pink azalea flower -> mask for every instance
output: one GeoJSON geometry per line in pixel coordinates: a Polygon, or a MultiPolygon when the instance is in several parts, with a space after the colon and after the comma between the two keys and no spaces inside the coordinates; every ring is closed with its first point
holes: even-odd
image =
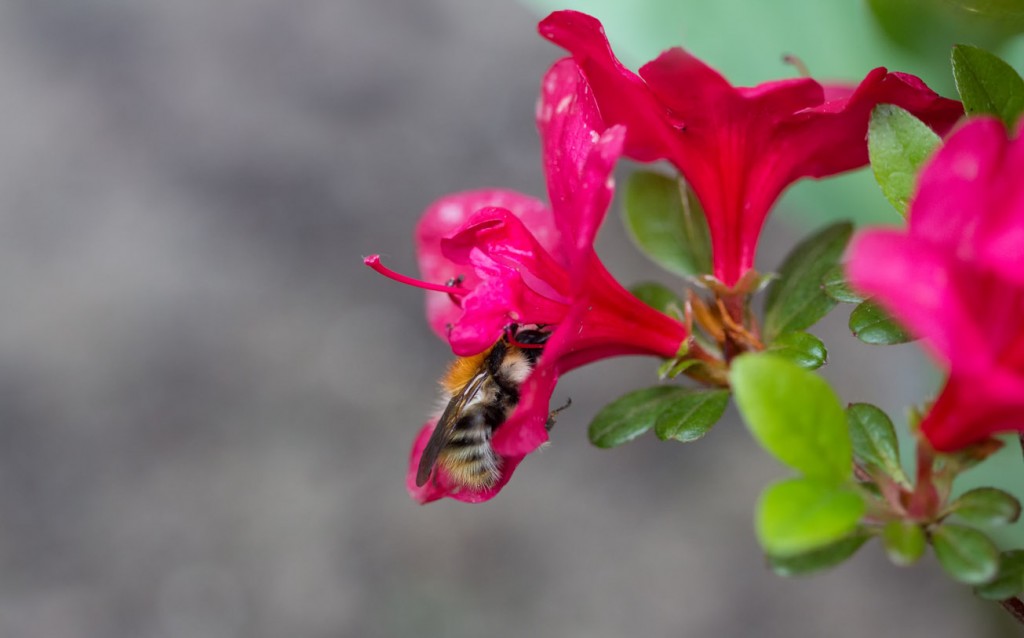
{"type": "Polygon", "coordinates": [[[1002,431],[1024,431],[1024,180],[1024,137],[1009,140],[1001,124],[993,119],[975,119],[952,135],[921,173],[910,207],[908,230],[868,230],[856,237],[850,249],[849,276],[854,286],[873,296],[913,333],[924,338],[928,347],[949,366],[949,378],[941,394],[921,424],[921,431],[937,451],[954,451],[1002,431]]]}
{"type": "Polygon", "coordinates": [[[889,103],[904,107],[943,135],[963,113],[960,103],[939,97],[914,76],[874,68],[859,85],[823,85],[809,77],[764,83],[755,87],[734,87],[716,71],[682,49],[672,48],[641,68],[638,76],[624,67],[613,54],[599,20],[575,11],[558,11],[539,24],[540,34],[568,50],[585,73],[606,123],[626,125],[625,155],[641,162],[669,159],[689,182],[704,207],[711,234],[715,277],[727,286],[734,286],[753,265],[759,233],[771,206],[788,186],[802,177],[820,178],[861,167],[868,161],[865,139],[870,112],[876,104],[889,103]]]}
{"type": "Polygon", "coordinates": [[[618,355],[644,354],[668,358],[676,356],[689,338],[688,326],[640,302],[611,276],[595,254],[593,243],[613,195],[612,171],[622,149],[625,132],[621,126],[606,128],[588,87],[575,63],[567,59],[555,64],[544,78],[537,114],[551,208],[533,198],[506,190],[483,190],[446,196],[427,209],[416,233],[418,259],[425,282],[408,279],[384,269],[375,255],[366,263],[396,279],[428,289],[427,314],[431,327],[449,341],[455,354],[466,357],[484,351],[500,339],[510,325],[554,327],[538,362],[521,388],[519,403],[510,418],[495,431],[491,444],[502,460],[500,480],[490,489],[476,490],[456,485],[436,467],[433,480],[418,488],[415,483],[416,469],[435,422],[429,422],[419,434],[410,459],[409,491],[417,501],[428,502],[446,496],[469,502],[485,501],[500,491],[520,461],[546,441],[550,398],[559,375],[595,360],[618,355]]]}

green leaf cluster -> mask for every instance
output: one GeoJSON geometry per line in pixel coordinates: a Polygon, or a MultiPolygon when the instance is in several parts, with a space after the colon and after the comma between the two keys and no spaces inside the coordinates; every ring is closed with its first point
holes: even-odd
{"type": "Polygon", "coordinates": [[[599,448],[612,448],[632,440],[653,428],[660,439],[688,442],[702,438],[721,417],[728,403],[729,391],[722,389],[694,389],[677,386],[656,386],[628,393],[605,407],[595,416],[588,429],[588,435],[591,442],[599,448]]]}
{"type": "Polygon", "coordinates": [[[852,235],[853,227],[849,222],[840,222],[819,230],[798,244],[785,259],[779,269],[777,278],[771,282],[766,292],[764,322],[764,337],[770,342],[783,333],[805,330],[817,323],[838,303],[822,289],[823,278],[837,265],[852,235]]]}
{"type": "Polygon", "coordinates": [[[865,298],[854,290],[846,279],[843,265],[837,265],[823,275],[821,286],[824,293],[836,302],[856,304],[849,318],[848,325],[851,332],[858,340],[871,345],[896,345],[914,340],[913,336],[872,299],[865,298]]]}
{"type": "Polygon", "coordinates": [[[846,416],[837,396],[823,379],[787,359],[771,353],[744,355],[734,360],[730,377],[739,410],[756,440],[780,461],[801,475],[773,484],[763,492],[757,508],[755,528],[759,540],[777,571],[797,573],[829,565],[839,556],[843,558],[853,553],[862,542],[857,540],[860,520],[867,507],[852,482],[853,448],[847,429],[846,416]]]}

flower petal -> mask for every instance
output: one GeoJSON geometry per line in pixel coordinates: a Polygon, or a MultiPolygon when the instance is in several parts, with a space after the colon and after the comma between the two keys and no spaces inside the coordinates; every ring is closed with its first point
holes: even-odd
{"type": "Polygon", "coordinates": [[[1012,143],[1008,141],[1005,130],[998,120],[986,118],[973,121],[952,136],[942,150],[941,161],[930,162],[922,173],[914,201],[912,231],[916,237],[939,244],[963,259],[972,260],[999,273],[1001,277],[1019,284],[1024,283],[1024,191],[1020,187],[1020,176],[1024,174],[1024,143],[1019,139],[1012,143]]]}
{"type": "Polygon", "coordinates": [[[430,479],[422,486],[416,486],[416,477],[420,460],[436,424],[436,419],[429,422],[422,428],[414,442],[410,456],[406,482],[407,489],[411,497],[419,503],[424,504],[446,497],[469,503],[476,503],[490,500],[505,486],[524,456],[507,457],[502,456],[501,474],[497,483],[492,487],[482,490],[469,489],[453,484],[440,466],[436,466],[430,479]]]}
{"type": "Polygon", "coordinates": [[[643,81],[624,66],[614,55],[599,21],[588,15],[574,11],[556,11],[539,23],[539,31],[542,36],[567,50],[582,70],[596,97],[603,120],[607,125],[622,124],[626,126],[626,154],[641,161],[651,161],[667,156],[676,143],[675,130],[667,124],[665,107],[660,104],[643,81]]]}
{"type": "MultiPolygon", "coordinates": [[[[464,225],[473,213],[485,207],[500,207],[510,211],[532,229],[533,234],[541,245],[551,251],[560,245],[561,238],[547,205],[537,199],[513,191],[500,189],[482,189],[449,195],[439,199],[426,209],[416,229],[415,236],[418,261],[422,278],[439,284],[462,276],[462,287],[472,289],[479,281],[475,273],[463,264],[456,264],[441,253],[441,240],[448,237],[464,225]]],[[[435,333],[447,340],[448,327],[462,315],[462,309],[445,294],[428,292],[426,296],[426,309],[428,322],[435,333]]]]}
{"type": "Polygon", "coordinates": [[[495,344],[509,324],[556,324],[564,317],[569,300],[570,283],[564,267],[541,246],[521,220],[510,212],[500,208],[485,208],[474,214],[465,227],[453,236],[441,241],[443,255],[454,263],[471,266],[478,282],[470,293],[461,299],[462,313],[452,326],[448,336],[454,352],[461,356],[475,354],[495,344]]]}
{"type": "Polygon", "coordinates": [[[979,335],[970,308],[965,306],[945,252],[913,239],[901,232],[885,230],[869,230],[856,235],[848,251],[849,258],[847,269],[850,282],[857,290],[872,296],[915,335],[926,338],[929,345],[938,355],[970,370],[985,369],[991,362],[983,335],[979,335]]]}
{"type": "Polygon", "coordinates": [[[916,77],[900,73],[890,73],[880,67],[871,71],[847,97],[837,97],[835,87],[830,89],[829,100],[816,107],[798,114],[787,129],[777,137],[786,141],[785,154],[792,158],[791,180],[803,176],[819,178],[859,168],[867,163],[866,131],[872,109],[880,103],[893,104],[907,110],[926,123],[940,135],[946,134],[963,114],[963,108],[959,102],[939,96],[916,77]]]}
{"type": "Polygon", "coordinates": [[[1013,431],[1024,431],[1024,383],[1019,379],[1004,379],[993,388],[992,378],[984,378],[954,375],[950,377],[936,401],[921,423],[921,430],[934,448],[940,451],[956,451],[1000,432],[1013,431]]]}
{"type": "Polygon", "coordinates": [[[551,67],[543,82],[537,121],[544,151],[543,156],[548,189],[556,222],[566,242],[565,251],[569,258],[583,250],[591,250],[594,238],[610,204],[613,191],[611,176],[616,162],[621,154],[625,132],[620,126],[607,131],[591,92],[576,63],[565,58],[551,67]]]}

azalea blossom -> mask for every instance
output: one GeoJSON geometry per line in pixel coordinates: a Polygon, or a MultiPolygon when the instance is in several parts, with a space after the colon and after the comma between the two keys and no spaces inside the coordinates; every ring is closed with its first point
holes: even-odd
{"type": "Polygon", "coordinates": [[[539,24],[540,34],[568,50],[581,68],[593,90],[603,119],[610,125],[623,124],[627,130],[624,155],[641,162],[668,159],[688,181],[705,210],[712,240],[714,277],[732,288],[753,266],[758,236],[770,208],[788,186],[802,177],[821,178],[861,167],[868,162],[865,138],[871,109],[879,103],[892,103],[910,111],[943,135],[963,113],[960,103],[940,97],[914,76],[874,68],[858,86],[823,84],[809,78],[781,80],[750,87],[734,87],[716,71],[681,48],[672,48],[641,68],[638,76],[624,67],[614,55],[598,19],[576,11],[558,11],[539,24]]]}
{"type": "Polygon", "coordinates": [[[428,290],[427,313],[429,323],[460,357],[475,355],[494,345],[511,326],[543,326],[551,332],[540,358],[520,390],[520,401],[509,419],[495,430],[491,443],[501,460],[501,479],[492,487],[477,491],[453,484],[438,466],[431,481],[418,488],[414,481],[419,459],[436,422],[430,421],[419,434],[410,458],[409,491],[417,501],[427,502],[448,496],[471,503],[490,499],[502,488],[519,462],[548,439],[547,423],[550,412],[550,398],[559,375],[589,362],[617,355],[642,354],[672,358],[686,347],[690,332],[685,324],[649,307],[623,288],[607,271],[595,253],[593,243],[613,195],[612,170],[621,153],[625,132],[622,126],[606,127],[576,63],[567,59],[556,63],[544,78],[537,114],[550,207],[531,197],[506,190],[485,190],[449,195],[428,208],[416,231],[417,255],[424,282],[406,278],[386,270],[375,255],[365,262],[386,275],[428,290]]]}
{"type": "Polygon", "coordinates": [[[859,234],[851,245],[848,272],[853,285],[871,295],[913,333],[925,339],[928,347],[949,367],[949,377],[942,392],[921,423],[921,431],[937,451],[954,451],[1002,431],[1024,431],[1024,180],[1024,137],[1009,140],[1000,121],[985,118],[974,120],[952,135],[921,173],[910,207],[907,230],[870,230],[859,234]]]}

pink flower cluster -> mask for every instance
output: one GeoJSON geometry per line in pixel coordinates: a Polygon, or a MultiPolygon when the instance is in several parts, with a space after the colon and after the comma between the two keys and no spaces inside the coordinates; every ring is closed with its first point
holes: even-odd
{"type": "Polygon", "coordinates": [[[714,274],[725,286],[734,286],[753,265],[759,233],[772,206],[787,187],[802,177],[822,178],[867,165],[866,130],[872,108],[881,102],[903,107],[944,135],[963,114],[961,103],[938,96],[914,76],[874,68],[858,85],[822,84],[808,77],[764,83],[754,87],[734,87],[716,71],[681,48],[671,48],[633,74],[614,57],[599,21],[582,13],[564,11],[553,14],[540,23],[541,34],[569,51],[592,88],[606,122],[626,126],[625,155],[641,162],[668,159],[688,181],[704,208],[711,234],[714,274]]]}
{"type": "Polygon", "coordinates": [[[680,48],[670,49],[633,74],[615,58],[598,20],[581,13],[561,10],[540,22],[540,33],[571,54],[553,65],[543,79],[537,114],[549,203],[507,190],[484,190],[448,195],[427,208],[415,234],[422,281],[389,272],[374,255],[365,263],[394,279],[427,289],[427,319],[436,333],[449,342],[454,353],[465,358],[488,350],[515,326],[542,326],[551,333],[540,357],[521,388],[514,412],[495,429],[491,444],[501,463],[501,477],[491,488],[473,489],[457,484],[436,467],[432,480],[417,487],[415,473],[437,419],[426,423],[413,448],[408,484],[411,495],[422,503],[446,496],[475,503],[495,496],[524,457],[546,441],[550,399],[559,374],[605,357],[634,354],[672,358],[692,347],[690,325],[644,304],[621,286],[599,261],[592,245],[613,197],[612,171],[621,155],[642,162],[667,159],[689,183],[703,205],[710,229],[713,254],[713,275],[727,288],[736,286],[753,267],[758,237],[771,206],[788,186],[803,177],[821,178],[866,165],[866,129],[872,107],[880,103],[892,103],[909,110],[944,135],[963,113],[960,103],[938,96],[915,77],[875,68],[858,85],[822,84],[809,78],[783,80],[752,87],[734,87],[716,71],[680,48]]]}
{"type": "MultiPolygon", "coordinates": [[[[489,499],[502,488],[521,459],[548,440],[547,422],[551,395],[560,374],[596,360],[619,355],[644,354],[667,358],[675,356],[688,340],[690,330],[682,323],[646,305],[623,288],[604,267],[594,251],[593,242],[610,204],[613,192],[612,171],[620,155],[625,132],[622,126],[606,128],[587,84],[571,59],[556,63],[544,78],[537,116],[551,206],[528,196],[506,190],[487,190],[449,195],[429,206],[416,231],[417,254],[423,276],[430,282],[460,281],[457,286],[428,285],[427,316],[431,326],[461,357],[477,354],[493,345],[510,325],[538,325],[554,327],[539,361],[520,390],[519,404],[510,418],[496,430],[490,445],[502,460],[502,478],[492,487],[478,491],[457,485],[442,474],[420,487],[414,483],[416,468],[436,422],[428,422],[417,439],[410,462],[408,489],[420,503],[448,496],[471,503],[489,499]]],[[[381,270],[375,256],[366,262],[381,270]]]]}

